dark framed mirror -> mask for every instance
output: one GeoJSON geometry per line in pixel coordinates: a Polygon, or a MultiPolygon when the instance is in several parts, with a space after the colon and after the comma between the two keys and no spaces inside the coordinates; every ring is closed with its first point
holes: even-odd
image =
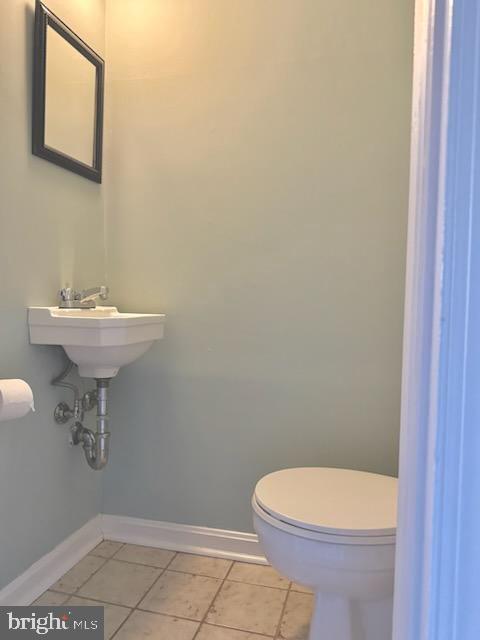
{"type": "Polygon", "coordinates": [[[32,152],[36,155],[96,182],[100,183],[102,176],[102,152],[104,85],[104,60],[39,0],[37,0],[35,14],[33,81],[33,117],[32,152]]]}

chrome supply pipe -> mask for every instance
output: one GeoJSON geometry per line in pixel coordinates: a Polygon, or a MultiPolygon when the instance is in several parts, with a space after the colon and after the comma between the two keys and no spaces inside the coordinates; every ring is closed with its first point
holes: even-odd
{"type": "Polygon", "coordinates": [[[69,361],[62,373],[56,377],[51,382],[52,385],[68,389],[72,391],[74,396],[74,400],[73,409],[71,409],[67,403],[61,402],[55,407],[54,418],[57,423],[63,424],[71,418],[78,420],[83,420],[83,408],[78,387],[72,383],[64,381],[72,371],[74,364],[73,362],[69,361]]]}
{"type": "Polygon", "coordinates": [[[74,363],[70,361],[60,375],[54,378],[50,384],[71,390],[74,395],[73,409],[65,402],[60,402],[55,408],[54,417],[56,424],[64,424],[73,418],[76,422],[80,423],[83,421],[85,412],[91,410],[96,404],[96,391],[88,391],[81,396],[78,386],[65,380],[74,367],[74,363]]]}
{"type": "Polygon", "coordinates": [[[61,387],[69,389],[73,391],[74,395],[74,402],[78,402],[79,398],[79,390],[77,386],[69,382],[65,382],[65,378],[69,375],[73,368],[74,364],[73,362],[69,361],[64,369],[61,374],[54,378],[51,382],[52,385],[61,387]]]}

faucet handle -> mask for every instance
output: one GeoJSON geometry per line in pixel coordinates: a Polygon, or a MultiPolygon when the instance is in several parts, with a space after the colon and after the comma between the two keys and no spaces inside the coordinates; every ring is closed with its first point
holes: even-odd
{"type": "Polygon", "coordinates": [[[60,300],[65,302],[72,301],[75,299],[76,294],[75,290],[71,287],[63,287],[59,292],[59,298],[60,300]]]}

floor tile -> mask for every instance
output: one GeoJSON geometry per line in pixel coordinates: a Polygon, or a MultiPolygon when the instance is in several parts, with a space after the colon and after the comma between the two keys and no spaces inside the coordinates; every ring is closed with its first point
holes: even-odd
{"type": "Polygon", "coordinates": [[[31,604],[34,606],[59,606],[65,603],[69,597],[69,595],[64,593],[59,593],[51,591],[46,591],[36,600],[31,604]]]}
{"type": "Polygon", "coordinates": [[[287,594],[285,590],[236,582],[226,581],[220,591],[206,618],[206,622],[247,631],[270,635],[274,635],[279,622],[284,602],[287,594]]]}
{"type": "Polygon", "coordinates": [[[123,543],[116,542],[104,540],[91,551],[90,554],[91,555],[102,557],[107,559],[112,557],[123,545],[123,543]]]}
{"type": "Polygon", "coordinates": [[[72,594],[104,564],[105,560],[99,557],[87,555],[71,569],[50,588],[53,590],[72,594]]]}
{"type": "Polygon", "coordinates": [[[222,579],[225,577],[232,564],[232,561],[217,558],[181,553],[179,552],[169,567],[169,570],[181,571],[194,574],[222,579]]]}
{"type": "Polygon", "coordinates": [[[130,607],[135,606],[161,573],[160,569],[122,562],[112,559],[107,562],[79,591],[77,595],[85,597],[130,607]]]}
{"type": "Polygon", "coordinates": [[[228,577],[229,580],[264,586],[274,587],[288,589],[290,581],[278,573],[273,567],[255,564],[240,563],[236,561],[228,577]]]}
{"type": "Polygon", "coordinates": [[[214,598],[221,581],[215,578],[165,571],[151,590],[141,602],[138,608],[174,616],[178,616],[201,621],[214,598]]]}
{"type": "Polygon", "coordinates": [[[130,613],[131,609],[124,607],[100,602],[74,596],[68,600],[67,604],[75,606],[104,606],[104,620],[105,640],[109,640],[124,621],[130,613]]]}
{"type": "Polygon", "coordinates": [[[195,640],[266,640],[266,636],[254,634],[253,633],[230,629],[222,627],[218,627],[206,624],[203,624],[195,640]]]}
{"type": "Polygon", "coordinates": [[[314,600],[313,596],[305,593],[294,592],[290,592],[287,601],[280,629],[280,638],[287,640],[308,640],[309,625],[313,609],[313,604],[314,600]]]}
{"type": "Polygon", "coordinates": [[[176,552],[144,546],[125,544],[115,556],[115,560],[120,560],[161,568],[165,568],[175,555],[176,552]]]}
{"type": "Polygon", "coordinates": [[[291,586],[291,590],[294,591],[304,593],[313,594],[313,591],[309,588],[305,586],[295,582],[292,582],[291,586]]]}
{"type": "Polygon", "coordinates": [[[139,611],[135,611],[115,636],[115,640],[142,640],[148,638],[148,640],[192,640],[198,628],[199,623],[156,614],[139,611]]]}

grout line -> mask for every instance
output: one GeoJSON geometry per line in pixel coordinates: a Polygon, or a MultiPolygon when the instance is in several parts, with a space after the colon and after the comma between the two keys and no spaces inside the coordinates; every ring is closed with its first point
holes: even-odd
{"type": "MultiPolygon", "coordinates": [[[[200,626],[192,640],[196,639],[201,628],[205,624],[209,626],[214,627],[218,629],[229,631],[230,630],[237,631],[248,636],[252,635],[252,636],[261,638],[265,638],[269,640],[276,640],[273,636],[262,633],[249,631],[244,631],[246,630],[241,628],[235,627],[228,627],[224,625],[221,625],[217,623],[205,622],[201,622],[200,626]]],[[[164,613],[160,615],[165,615],[164,613]]]]}
{"type": "MultiPolygon", "coordinates": [[[[112,635],[109,640],[113,640],[114,637],[117,636],[118,632],[122,629],[125,624],[130,618],[135,610],[136,609],[131,609],[129,613],[124,620],[112,635]]],[[[105,633],[105,628],[104,630],[104,635],[105,633]]]]}
{"type": "Polygon", "coordinates": [[[128,605],[122,604],[117,603],[119,602],[114,602],[106,600],[107,599],[100,600],[97,598],[81,595],[72,595],[69,597],[75,597],[79,599],[88,600],[99,604],[108,605],[114,606],[126,609],[132,609],[132,607],[128,605]]]}
{"type": "Polygon", "coordinates": [[[134,562],[129,560],[118,559],[114,557],[108,559],[109,561],[112,560],[119,563],[141,567],[151,568],[153,569],[162,570],[162,571],[167,569],[171,562],[171,560],[170,559],[164,567],[163,567],[156,565],[142,563],[138,562],[134,562]]]}
{"type": "Polygon", "coordinates": [[[168,568],[174,560],[177,555],[176,551],[173,556],[167,564],[161,571],[158,577],[156,578],[152,584],[145,592],[134,607],[135,609],[138,608],[138,607],[141,602],[153,588],[156,584],[160,578],[168,569],[168,568]]]}
{"type": "MultiPolygon", "coordinates": [[[[99,568],[95,571],[78,587],[77,588],[72,596],[77,594],[80,589],[95,575],[102,569],[113,556],[109,558],[105,558],[102,556],[95,556],[91,554],[91,552],[85,556],[83,557],[85,558],[89,556],[102,559],[105,561],[98,567],[99,568]]],[[[116,551],[118,551],[123,547],[119,547],[121,548],[116,551]]]]}
{"type": "Polygon", "coordinates": [[[289,582],[289,586],[285,587],[272,586],[270,585],[262,584],[234,579],[231,578],[227,581],[239,584],[247,584],[251,586],[255,586],[278,590],[284,592],[286,592],[290,590],[290,580],[289,582]]]}
{"type": "MultiPolygon", "coordinates": [[[[121,626],[123,625],[134,611],[138,611],[142,613],[147,613],[169,618],[182,620],[199,624],[200,626],[205,622],[200,620],[177,615],[179,614],[169,614],[140,607],[131,607],[127,605],[109,601],[105,599],[103,601],[96,598],[84,596],[75,596],[80,599],[94,602],[100,605],[109,605],[130,610],[129,614],[125,619],[121,626]]],[[[209,622],[205,624],[222,629],[229,629],[260,636],[262,638],[267,638],[273,640],[273,637],[266,634],[255,632],[247,632],[243,629],[236,627],[228,627],[217,623],[209,622]]],[[[62,592],[55,592],[68,597],[75,597],[73,596],[62,592]]],[[[116,632],[120,630],[120,626],[116,632]]]]}
{"type": "MultiPolygon", "coordinates": [[[[152,584],[142,595],[135,606],[131,608],[131,611],[112,636],[110,640],[114,640],[113,639],[130,618],[133,615],[134,611],[138,610],[138,607],[141,602],[153,588],[160,578],[164,573],[173,561],[177,555],[177,552],[173,552],[175,553],[167,564],[165,568],[161,569],[159,574],[152,584]]],[[[123,562],[118,560],[117,560],[119,562],[123,562]]],[[[133,562],[129,564],[134,564],[133,562]]]]}
{"type": "MultiPolygon", "coordinates": [[[[110,559],[117,559],[116,557],[118,553],[128,545],[130,544],[128,543],[122,543],[120,548],[116,550],[110,559]]],[[[132,546],[141,546],[139,545],[129,545],[132,546]]],[[[152,547],[148,547],[146,548],[150,548],[152,547]]],[[[162,550],[164,549],[159,549],[162,550]]]]}
{"type": "Polygon", "coordinates": [[[154,581],[150,587],[145,591],[135,606],[131,610],[125,619],[111,636],[110,640],[114,640],[113,639],[123,627],[129,619],[130,619],[134,612],[138,610],[138,606],[141,602],[151,590],[168,567],[177,555],[176,551],[173,556],[164,569],[162,569],[158,577],[154,581]]]}
{"type": "Polygon", "coordinates": [[[198,627],[192,639],[196,640],[203,624],[207,624],[219,628],[236,630],[246,633],[244,629],[206,622],[208,616],[226,582],[256,586],[263,588],[273,589],[286,593],[285,598],[274,636],[253,632],[246,632],[255,634],[261,638],[267,638],[271,640],[282,640],[280,633],[281,624],[284,617],[287,602],[293,583],[289,582],[288,588],[275,587],[231,579],[230,575],[236,563],[246,564],[240,561],[232,561],[224,577],[221,578],[172,569],[170,567],[180,552],[173,552],[173,555],[164,568],[126,560],[117,559],[116,555],[122,550],[127,543],[123,543],[121,547],[110,557],[94,556],[105,561],[72,593],[66,593],[50,588],[49,590],[67,597],[67,601],[73,597],[77,597],[107,605],[111,605],[129,609],[129,613],[125,619],[111,637],[112,640],[127,622],[135,611],[150,613],[197,623],[198,627]],[[211,602],[201,620],[195,620],[182,616],[168,614],[141,608],[140,604],[157,583],[167,570],[171,572],[219,580],[219,585],[211,602]],[[105,599],[101,600],[84,595],[77,595],[81,588],[111,560],[135,566],[142,566],[161,571],[149,588],[142,595],[136,605],[132,606],[109,601],[105,599]]]}
{"type": "MultiPolygon", "coordinates": [[[[57,590],[50,588],[46,589],[57,593],[61,593],[65,594],[69,596],[69,598],[74,596],[86,583],[92,577],[108,562],[108,559],[98,556],[90,556],[103,560],[102,564],[85,580],[77,587],[74,589],[73,593],[69,593],[57,590]]],[[[81,560],[62,576],[54,584],[58,582],[70,571],[87,557],[91,554],[86,554],[81,560]]]]}
{"type": "MultiPolygon", "coordinates": [[[[289,590],[290,587],[281,587],[235,579],[228,577],[233,566],[238,561],[224,560],[233,563],[227,572],[226,577],[222,578],[218,576],[196,573],[189,571],[169,568],[175,558],[180,552],[172,552],[175,554],[165,567],[161,567],[153,565],[137,562],[130,560],[119,559],[114,556],[106,560],[114,560],[117,562],[128,564],[136,566],[141,566],[171,572],[210,578],[220,580],[226,580],[241,584],[248,584],[252,586],[256,586],[279,590],[284,592],[289,590]]],[[[200,556],[198,557],[217,559],[212,556],[200,556]]],[[[253,565],[256,566],[263,566],[261,565],[253,565]]]]}
{"type": "Polygon", "coordinates": [[[278,623],[276,629],[274,636],[275,640],[281,640],[281,627],[285,614],[287,604],[291,591],[292,582],[290,582],[282,608],[278,623]]]}
{"type": "MultiPolygon", "coordinates": [[[[86,555],[93,555],[96,557],[104,557],[106,556],[97,555],[93,553],[94,550],[104,542],[114,542],[116,541],[112,541],[106,540],[105,539],[91,551],[86,555]]],[[[109,560],[113,558],[125,545],[125,543],[120,543],[119,542],[120,546],[117,550],[114,551],[112,555],[107,557],[106,559],[109,560]]]]}
{"type": "Polygon", "coordinates": [[[214,596],[206,610],[206,611],[200,622],[198,627],[192,639],[192,640],[196,640],[201,629],[207,618],[209,613],[214,605],[214,604],[230,573],[235,563],[232,561],[230,566],[224,577],[221,581],[216,591],[214,596]]]}

